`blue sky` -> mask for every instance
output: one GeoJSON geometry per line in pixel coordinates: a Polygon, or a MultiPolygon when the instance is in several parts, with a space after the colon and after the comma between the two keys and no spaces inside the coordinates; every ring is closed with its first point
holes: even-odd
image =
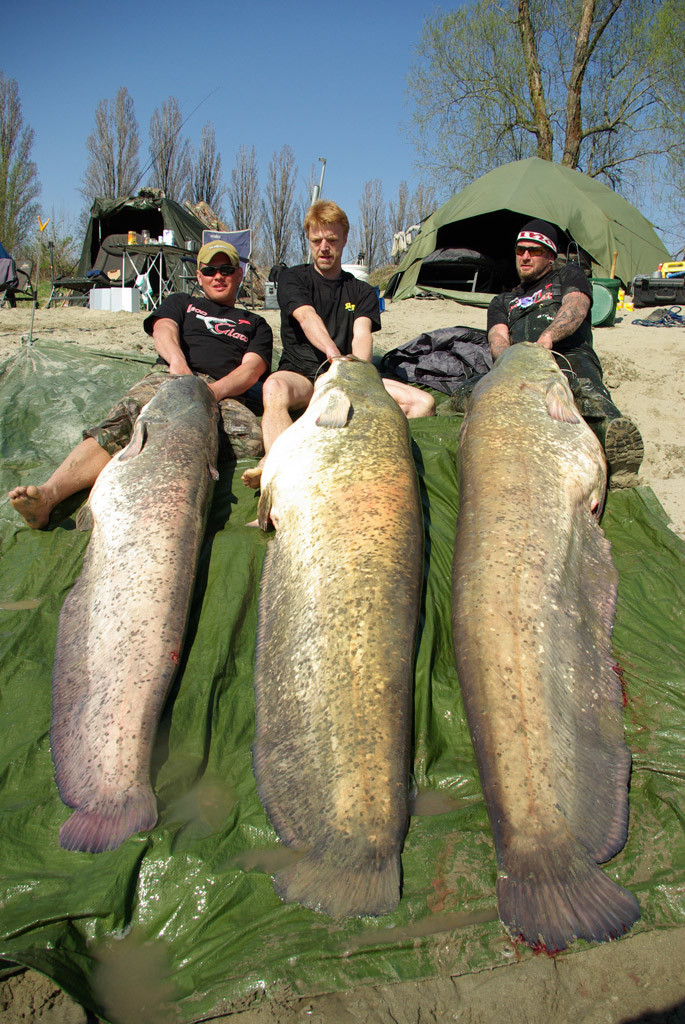
{"type": "Polygon", "coordinates": [[[386,200],[394,196],[403,178],[412,186],[418,181],[414,150],[399,125],[409,117],[405,106],[406,74],[425,19],[438,6],[410,3],[405,0],[350,0],[343,5],[308,0],[188,3],[175,0],[159,4],[117,0],[113,3],[38,0],[25,8],[13,3],[3,12],[0,68],[18,83],[24,120],[35,132],[34,155],[42,187],[40,202],[43,220],[54,212],[76,220],[84,204],[78,190],[87,159],[85,141],[94,128],[94,110],[99,99],[113,98],[122,84],[132,96],[142,136],[141,167],[148,162],[147,135],[151,113],[170,95],[178,97],[184,118],[198,105],[183,131],[197,147],[202,127],[208,120],[214,124],[224,179],[229,180],[238,146],[255,144],[263,186],[271,154],[287,142],[294,150],[302,192],[312,164],[320,175],[319,156],[327,159],[323,193],[341,203],[354,223],[365,180],[381,178],[386,200]]]}
{"type": "MultiPolygon", "coordinates": [[[[394,197],[403,178],[413,188],[422,177],[414,148],[401,127],[411,117],[406,102],[406,78],[425,18],[436,13],[437,2],[411,3],[406,0],[350,0],[343,5],[307,0],[248,0],[242,4],[172,0],[158,5],[122,0],[104,4],[83,0],[37,0],[25,8],[11,3],[3,13],[0,35],[0,69],[18,82],[24,120],[35,131],[34,155],[42,187],[40,202],[43,220],[55,213],[75,226],[84,203],[78,190],[87,159],[85,143],[94,126],[95,107],[102,98],[112,98],[124,84],[133,98],[142,141],[141,168],[148,163],[147,134],[152,111],[171,95],[179,100],[183,117],[191,115],[183,131],[197,147],[204,123],[213,123],[225,182],[229,181],[239,145],[256,146],[262,188],[272,154],[286,143],[292,147],[299,170],[299,190],[303,191],[313,165],[318,181],[321,156],[327,159],[323,193],[341,204],[354,225],[365,181],[375,178],[382,180],[386,200],[394,197]]],[[[668,217],[653,207],[646,189],[642,212],[653,221],[669,246],[668,217]]]]}

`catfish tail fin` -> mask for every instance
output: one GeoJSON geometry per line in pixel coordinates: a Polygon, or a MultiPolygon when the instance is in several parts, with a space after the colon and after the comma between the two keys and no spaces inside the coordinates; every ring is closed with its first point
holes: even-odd
{"type": "Polygon", "coordinates": [[[401,868],[399,851],[381,859],[369,858],[360,864],[342,865],[325,852],[313,851],[307,853],[291,866],[274,874],[274,888],[278,895],[286,902],[297,902],[311,909],[322,912],[335,919],[356,916],[378,916],[390,913],[397,907],[400,898],[401,868]]]}
{"type": "Polygon", "coordinates": [[[577,938],[598,942],[614,939],[624,934],[640,918],[640,908],[633,894],[613,881],[601,870],[583,847],[570,837],[560,845],[508,857],[507,870],[497,879],[497,895],[499,916],[513,939],[521,939],[535,949],[544,949],[550,953],[565,949],[569,942],[577,938]]]}

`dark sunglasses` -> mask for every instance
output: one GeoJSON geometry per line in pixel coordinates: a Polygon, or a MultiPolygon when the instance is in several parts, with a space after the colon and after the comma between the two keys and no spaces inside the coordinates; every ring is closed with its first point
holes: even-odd
{"type": "Polygon", "coordinates": [[[218,273],[225,277],[230,277],[236,272],[237,268],[230,264],[223,264],[219,266],[208,266],[200,267],[200,272],[203,276],[212,277],[218,273]]]}
{"type": "Polygon", "coordinates": [[[517,256],[521,256],[528,252],[533,257],[541,257],[549,254],[549,250],[542,246],[517,245],[515,251],[517,256]]]}

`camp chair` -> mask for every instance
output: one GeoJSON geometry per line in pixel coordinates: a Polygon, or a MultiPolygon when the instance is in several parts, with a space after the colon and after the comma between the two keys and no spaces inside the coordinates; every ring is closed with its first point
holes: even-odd
{"type": "Polygon", "coordinates": [[[49,308],[53,302],[60,302],[66,305],[73,303],[79,305],[87,305],[89,301],[89,293],[94,287],[133,286],[138,275],[142,272],[145,258],[129,254],[125,260],[123,247],[128,243],[128,234],[110,234],[103,240],[92,268],[83,277],[67,276],[55,277],[53,263],[51,242],[51,278],[52,290],[45,308],[49,308]]]}
{"type": "MultiPolygon", "coordinates": [[[[32,283],[32,278],[34,263],[31,258],[14,269],[14,279],[17,283],[13,286],[11,277],[6,278],[7,283],[0,286],[0,290],[3,294],[0,303],[0,307],[7,305],[16,305],[16,301],[35,301],[36,293],[32,283]]],[[[10,258],[13,266],[15,261],[10,258]]]]}

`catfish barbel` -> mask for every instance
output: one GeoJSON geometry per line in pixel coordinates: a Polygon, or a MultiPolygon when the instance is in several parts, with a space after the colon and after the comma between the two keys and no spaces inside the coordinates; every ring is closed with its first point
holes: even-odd
{"type": "Polygon", "coordinates": [[[373,364],[341,356],[316,383],[314,394],[304,414],[276,440],[263,465],[258,517],[263,530],[270,520],[277,530],[266,555],[261,583],[255,676],[256,720],[253,761],[259,796],[280,839],[301,855],[295,864],[274,874],[274,887],[281,897],[336,917],[387,914],[397,905],[400,893],[400,853],[408,821],[409,740],[414,643],[422,575],[422,523],[417,484],[406,417],[385,390],[373,364]]]}
{"type": "Polygon", "coordinates": [[[100,474],[88,499],[93,526],[80,574],[60,612],[52,685],[53,700],[50,739],[60,798],[75,811],[60,829],[60,845],[66,849],[99,852],[116,847],[136,831],[152,828],[157,820],[156,801],[149,782],[149,765],[156,726],[178,665],[213,481],[216,477],[218,409],[213,394],[201,379],[187,375],[166,381],[139,414],[129,446],[113,457],[100,474]]]}
{"type": "Polygon", "coordinates": [[[636,899],[596,866],[620,852],[627,838],[630,756],[623,737],[621,690],[610,648],[618,579],[609,544],[596,520],[606,488],[606,463],[599,443],[578,412],[568,386],[551,353],[538,344],[520,343],[508,348],[474,390],[460,436],[460,503],[453,571],[453,633],[459,679],[497,853],[497,898],[500,917],[512,937],[551,951],[564,949],[574,938],[602,941],[622,935],[641,915],[636,899]]]}

